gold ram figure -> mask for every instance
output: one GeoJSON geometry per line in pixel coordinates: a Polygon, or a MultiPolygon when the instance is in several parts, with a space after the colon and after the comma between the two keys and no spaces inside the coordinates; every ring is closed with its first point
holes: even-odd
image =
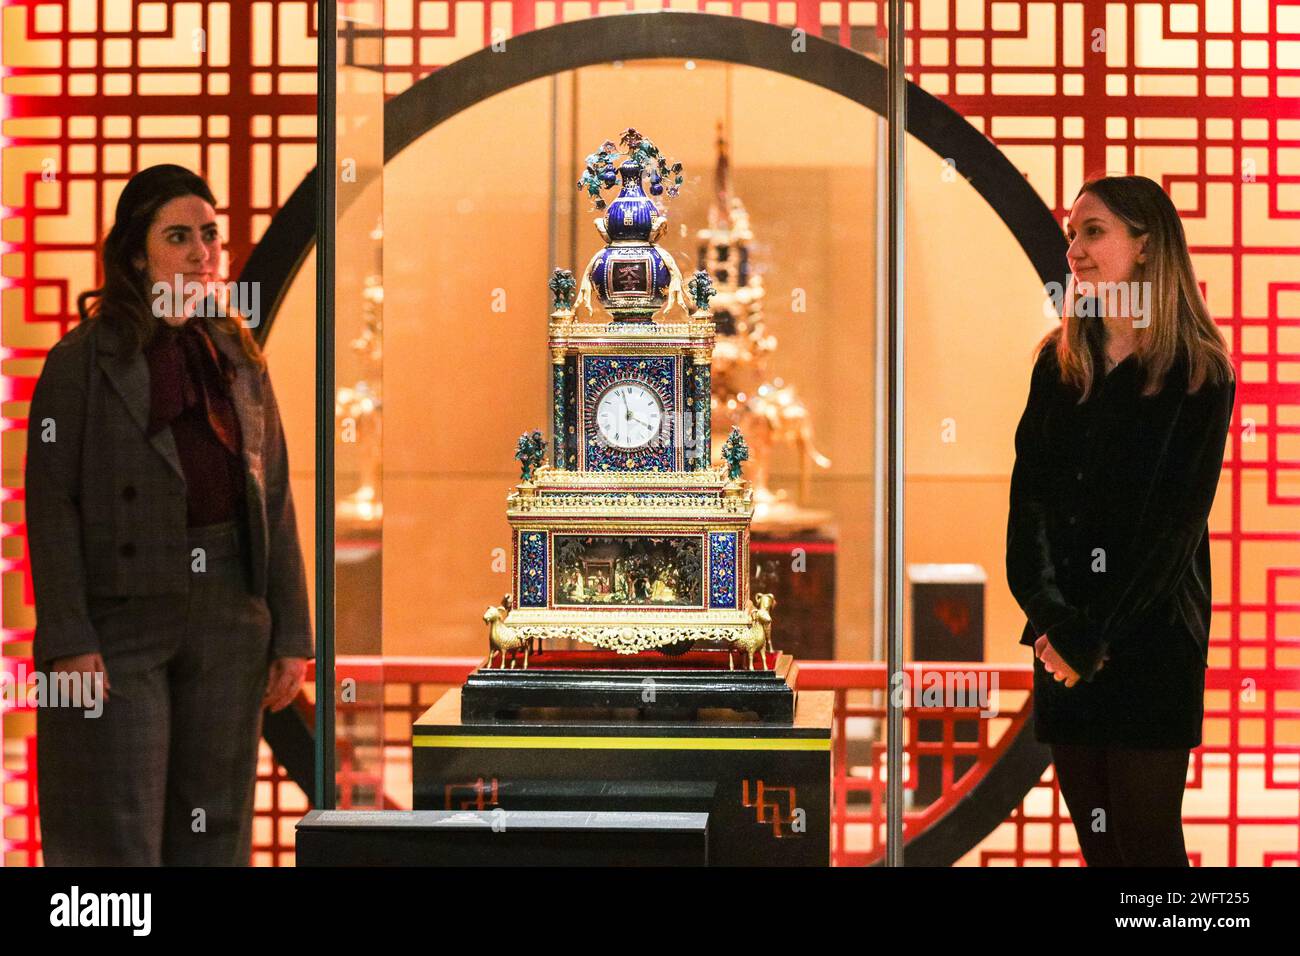
{"type": "Polygon", "coordinates": [[[521,636],[516,629],[504,623],[504,619],[513,604],[510,594],[503,597],[503,605],[489,607],[482,618],[488,624],[489,640],[489,652],[486,667],[491,669],[493,656],[500,652],[500,669],[505,669],[507,652],[512,655],[511,666],[512,670],[519,650],[523,650],[523,669],[528,669],[530,642],[521,636]]]}
{"type": "Polygon", "coordinates": [[[754,656],[757,651],[760,657],[761,669],[768,670],[767,655],[772,649],[771,636],[771,608],[775,606],[775,596],[765,593],[754,595],[753,599],[755,606],[751,611],[752,622],[748,631],[740,639],[735,642],[736,646],[728,648],[728,658],[729,668],[734,670],[733,655],[737,650],[748,655],[748,670],[754,670],[754,656]]]}
{"type": "Polygon", "coordinates": [[[767,615],[764,620],[763,627],[765,635],[764,654],[772,653],[774,649],[771,637],[771,612],[777,603],[774,595],[769,593],[761,593],[753,596],[753,601],[757,609],[764,611],[767,615]]]}

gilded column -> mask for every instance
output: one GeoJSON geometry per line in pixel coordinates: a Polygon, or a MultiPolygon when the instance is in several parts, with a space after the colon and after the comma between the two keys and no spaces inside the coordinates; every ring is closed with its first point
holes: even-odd
{"type": "Polygon", "coordinates": [[[566,392],[565,369],[565,356],[564,349],[552,349],[553,413],[552,426],[553,444],[552,467],[558,469],[566,468],[565,439],[565,427],[567,412],[565,401],[566,392]]]}
{"type": "Polygon", "coordinates": [[[710,404],[711,398],[711,367],[708,354],[697,354],[693,358],[694,394],[692,404],[692,420],[691,424],[694,445],[688,449],[687,470],[705,470],[710,466],[711,456],[710,404]]]}

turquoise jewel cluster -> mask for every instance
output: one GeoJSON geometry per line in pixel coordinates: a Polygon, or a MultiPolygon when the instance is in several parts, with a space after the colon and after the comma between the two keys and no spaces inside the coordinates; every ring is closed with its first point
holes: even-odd
{"type": "Polygon", "coordinates": [[[741,479],[742,474],[741,463],[749,458],[749,449],[738,427],[733,425],[721,453],[728,466],[728,479],[733,481],[741,479]]]}
{"type": "Polygon", "coordinates": [[[713,287],[709,274],[706,270],[701,269],[696,271],[692,279],[687,284],[687,292],[692,298],[697,310],[706,310],[710,299],[718,293],[713,287]]]}
{"type": "Polygon", "coordinates": [[[567,310],[572,309],[576,296],[577,284],[572,272],[566,269],[555,268],[548,285],[553,297],[553,308],[557,310],[567,310]]]}
{"type": "Polygon", "coordinates": [[[649,172],[649,193],[656,198],[666,193],[669,198],[675,198],[684,180],[681,162],[670,162],[653,142],[631,127],[622,133],[617,144],[611,140],[606,140],[599,149],[586,157],[586,168],[576,186],[594,200],[594,207],[599,210],[607,207],[600,191],[615,187],[619,180],[616,162],[620,156],[626,156],[627,163],[649,172]]]}
{"type": "Polygon", "coordinates": [[[521,463],[521,481],[531,481],[544,460],[545,442],[540,430],[534,430],[531,434],[525,433],[518,438],[515,458],[521,463]]]}

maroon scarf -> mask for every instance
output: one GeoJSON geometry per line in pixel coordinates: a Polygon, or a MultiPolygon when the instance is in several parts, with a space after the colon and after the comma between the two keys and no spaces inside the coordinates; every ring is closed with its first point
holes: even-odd
{"type": "Polygon", "coordinates": [[[162,322],[146,350],[151,379],[151,408],[147,435],[151,436],[171,424],[174,419],[195,406],[207,419],[217,439],[237,458],[240,454],[240,436],[236,413],[230,396],[236,370],[229,358],[217,348],[209,336],[202,318],[194,315],[178,328],[162,322]]]}

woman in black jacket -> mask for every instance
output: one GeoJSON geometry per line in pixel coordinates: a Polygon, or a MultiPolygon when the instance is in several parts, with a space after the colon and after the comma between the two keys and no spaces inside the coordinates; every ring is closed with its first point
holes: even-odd
{"type": "Polygon", "coordinates": [[[220,288],[222,246],[211,192],[199,175],[168,163],[140,171],[123,188],[102,252],[104,285],[78,298],[83,321],[50,349],[30,404],[25,490],[27,535],[36,606],[33,658],[50,675],[85,675],[94,701],[46,700],[37,711],[37,773],[42,845],[46,864],[248,864],[255,776],[262,710],[286,707],[301,686],[311,640],[303,557],[299,546],[283,431],[265,360],[241,316],[218,307],[223,297],[201,297],[220,288]]]}
{"type": "Polygon", "coordinates": [[[1181,808],[1190,749],[1200,745],[1211,609],[1208,517],[1217,488],[1235,396],[1235,377],[1228,349],[1199,292],[1178,213],[1160,185],[1143,176],[1094,179],[1083,186],[1070,212],[1068,257],[1072,276],[1064,298],[1062,323],[1039,343],[1027,405],[1015,435],[1016,459],[1011,482],[1006,558],[1009,587],[1028,619],[1020,642],[1035,649],[1034,713],[1036,738],[1050,745],[1057,777],[1088,865],[1188,865],[1182,830],[1181,808]]]}

